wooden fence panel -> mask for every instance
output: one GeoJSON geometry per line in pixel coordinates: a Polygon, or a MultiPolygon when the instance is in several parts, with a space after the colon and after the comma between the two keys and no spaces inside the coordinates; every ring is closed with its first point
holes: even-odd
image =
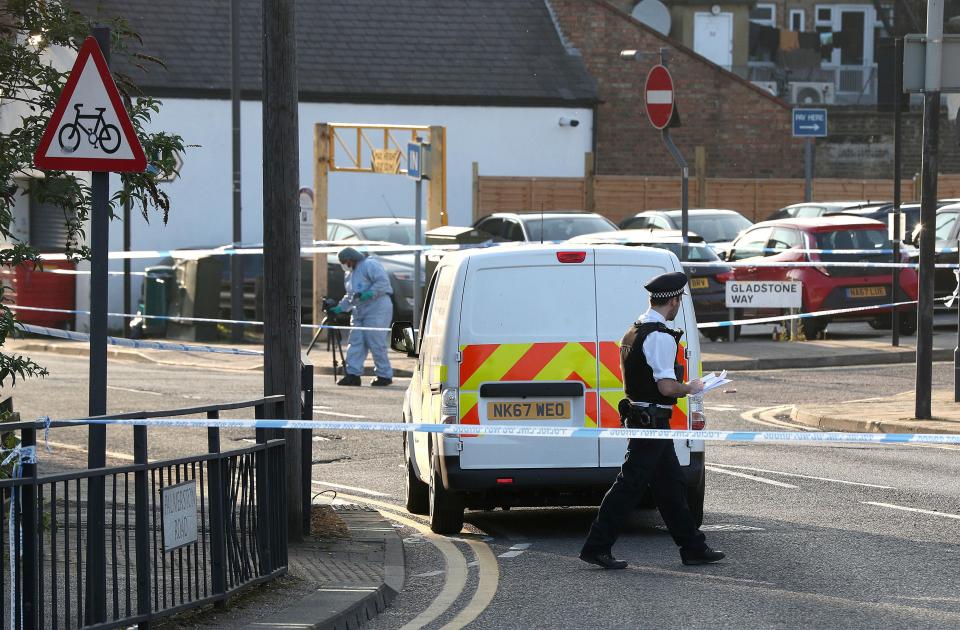
{"type": "MultiPolygon", "coordinates": [[[[584,178],[537,178],[480,176],[478,180],[479,216],[501,211],[576,210],[586,207],[586,184],[584,178]]],[[[679,208],[681,189],[679,177],[610,176],[601,175],[593,177],[593,194],[595,211],[617,222],[637,212],[650,209],[679,208]]],[[[788,205],[802,202],[804,194],[804,179],[738,179],[710,178],[705,180],[706,207],[735,209],[754,221],[764,220],[771,212],[788,205]]],[[[814,179],[813,184],[813,198],[820,201],[841,200],[893,200],[893,180],[814,179]]],[[[960,174],[939,176],[938,198],[960,198],[960,174]]],[[[905,203],[920,199],[917,185],[913,180],[903,180],[902,185],[902,198],[905,203]]],[[[692,177],[689,182],[689,195],[691,206],[695,207],[698,196],[698,181],[692,177]]]]}

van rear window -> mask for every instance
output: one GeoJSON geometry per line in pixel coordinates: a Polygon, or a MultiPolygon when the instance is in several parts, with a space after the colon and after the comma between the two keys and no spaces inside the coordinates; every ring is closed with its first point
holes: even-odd
{"type": "Polygon", "coordinates": [[[467,327],[471,336],[489,336],[504,340],[509,338],[528,339],[563,337],[569,339],[572,331],[579,331],[575,336],[589,339],[595,336],[595,308],[594,269],[592,265],[505,267],[478,270],[464,292],[469,303],[464,308],[463,318],[469,321],[467,327]]]}

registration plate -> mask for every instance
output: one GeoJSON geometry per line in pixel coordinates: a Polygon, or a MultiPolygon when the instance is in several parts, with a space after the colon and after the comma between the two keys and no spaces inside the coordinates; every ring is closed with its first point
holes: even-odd
{"type": "Polygon", "coordinates": [[[691,289],[702,289],[708,287],[709,283],[707,278],[690,278],[690,285],[691,289]]]}
{"type": "Polygon", "coordinates": [[[878,297],[883,297],[887,295],[887,288],[884,286],[875,286],[873,287],[862,287],[848,288],[846,292],[848,297],[855,298],[878,297]]]}
{"type": "Polygon", "coordinates": [[[521,401],[517,402],[487,402],[487,419],[492,420],[565,420],[571,418],[571,403],[567,401],[521,401]]]}

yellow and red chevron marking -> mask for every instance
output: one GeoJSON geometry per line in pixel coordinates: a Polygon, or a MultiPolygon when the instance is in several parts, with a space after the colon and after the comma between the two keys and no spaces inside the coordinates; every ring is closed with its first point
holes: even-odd
{"type": "Polygon", "coordinates": [[[519,381],[581,381],[587,389],[595,389],[597,378],[596,344],[592,342],[560,342],[555,343],[497,344],[475,344],[461,347],[462,359],[460,366],[460,387],[464,390],[477,390],[483,382],[519,381]]]}

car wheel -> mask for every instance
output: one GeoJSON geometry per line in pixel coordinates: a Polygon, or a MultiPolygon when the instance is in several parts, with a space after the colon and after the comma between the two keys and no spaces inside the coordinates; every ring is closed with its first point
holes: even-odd
{"type": "Polygon", "coordinates": [[[870,327],[876,330],[888,330],[892,328],[892,316],[888,313],[883,313],[868,321],[870,327]]]}
{"type": "Polygon", "coordinates": [[[407,439],[405,437],[404,442],[404,455],[406,464],[405,471],[405,506],[408,512],[412,514],[425,515],[429,513],[429,486],[418,478],[414,469],[407,439]]]}
{"type": "Polygon", "coordinates": [[[812,340],[822,338],[826,330],[829,320],[824,317],[807,317],[799,320],[799,328],[803,335],[808,340],[812,340]]]}
{"type": "Polygon", "coordinates": [[[444,488],[439,469],[439,461],[434,461],[431,470],[429,489],[429,518],[431,530],[435,533],[445,535],[451,535],[459,533],[463,527],[464,521],[464,505],[461,498],[455,493],[444,488]]]}
{"type": "Polygon", "coordinates": [[[901,335],[910,336],[915,334],[917,330],[917,317],[916,313],[900,313],[899,318],[899,330],[901,335]]]}
{"type": "MultiPolygon", "coordinates": [[[[711,342],[724,341],[729,340],[729,327],[721,327],[717,328],[704,329],[704,334],[711,342]]],[[[733,326],[734,332],[734,339],[737,340],[740,338],[741,330],[741,326],[737,325],[733,326]]]]}

